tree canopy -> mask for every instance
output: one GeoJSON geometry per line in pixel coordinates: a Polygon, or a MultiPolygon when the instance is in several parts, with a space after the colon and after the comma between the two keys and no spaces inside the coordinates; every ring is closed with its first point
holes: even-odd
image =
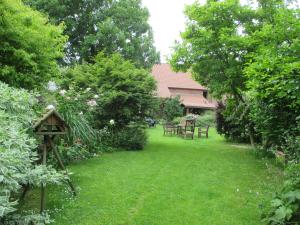
{"type": "Polygon", "coordinates": [[[299,9],[292,7],[280,0],[258,0],[258,7],[252,7],[241,4],[239,0],[216,1],[212,0],[203,5],[196,3],[186,8],[186,14],[188,18],[187,27],[182,36],[182,42],[177,44],[174,49],[174,53],[170,61],[176,70],[191,70],[195,79],[208,86],[215,96],[221,99],[226,95],[226,108],[223,115],[227,124],[223,127],[227,136],[244,138],[244,136],[250,135],[260,136],[266,145],[281,145],[286,142],[284,134],[295,136],[300,134],[299,123],[299,61],[299,31],[300,27],[299,18],[299,9]],[[285,121],[292,121],[290,124],[285,121]]]}
{"type": "Polygon", "coordinates": [[[125,59],[133,61],[138,66],[149,68],[155,63],[159,61],[159,56],[153,44],[153,35],[150,25],[148,24],[149,14],[148,10],[141,5],[141,0],[84,0],[70,1],[48,0],[24,0],[27,4],[49,15],[51,21],[57,24],[63,22],[66,26],[65,34],[69,36],[69,42],[67,48],[66,62],[77,61],[87,61],[91,62],[93,57],[100,51],[104,51],[109,54],[119,52],[125,59]]]}
{"type": "Polygon", "coordinates": [[[98,105],[96,112],[95,124],[99,127],[102,128],[107,125],[109,120],[114,120],[118,127],[122,127],[127,125],[131,122],[139,122],[144,121],[145,116],[147,116],[154,103],[153,93],[156,86],[155,81],[148,71],[137,68],[129,61],[124,60],[124,58],[118,54],[114,54],[110,56],[107,56],[102,52],[95,56],[94,63],[85,63],[69,69],[64,72],[64,86],[73,85],[82,88],[91,88],[99,94],[98,105]]]}
{"type": "Polygon", "coordinates": [[[27,6],[24,6],[20,0],[4,0],[0,2],[0,15],[1,13],[0,25],[0,80],[13,86],[27,88],[34,88],[39,86],[51,77],[58,75],[57,59],[62,58],[64,54],[63,51],[67,38],[62,35],[63,29],[63,25],[53,26],[49,22],[41,13],[33,10],[27,6]]]}
{"type": "Polygon", "coordinates": [[[188,18],[186,30],[182,34],[182,42],[175,46],[171,62],[174,68],[178,70],[187,70],[191,68],[195,78],[205,85],[207,85],[216,96],[220,97],[225,94],[231,94],[240,99],[241,91],[245,89],[245,77],[242,71],[246,60],[245,56],[252,47],[246,35],[253,28],[250,25],[253,13],[250,8],[241,6],[238,0],[217,1],[211,0],[204,5],[200,5],[200,3],[196,3],[186,8],[185,12],[188,18]]]}

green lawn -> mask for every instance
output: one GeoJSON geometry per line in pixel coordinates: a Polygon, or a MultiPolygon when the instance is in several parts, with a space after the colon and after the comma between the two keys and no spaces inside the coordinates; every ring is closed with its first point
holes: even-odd
{"type": "MultiPolygon", "coordinates": [[[[282,179],[279,170],[270,163],[256,158],[247,147],[226,142],[212,130],[209,139],[184,140],[178,137],[162,137],[162,127],[149,130],[149,143],[144,151],[132,152],[125,151],[105,154],[99,157],[76,163],[68,168],[74,173],[72,177],[73,181],[80,189],[78,197],[72,199],[63,187],[51,187],[47,189],[47,207],[51,212],[56,225],[169,225],[260,225],[260,207],[265,198],[269,198],[282,179]]],[[[36,207],[39,201],[38,191],[29,193],[27,198],[31,201],[29,207],[36,207]]]]}

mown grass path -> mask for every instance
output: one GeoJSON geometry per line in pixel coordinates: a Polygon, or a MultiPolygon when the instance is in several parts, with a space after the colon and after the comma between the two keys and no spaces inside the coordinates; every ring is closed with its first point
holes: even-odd
{"type": "MultiPolygon", "coordinates": [[[[69,195],[61,188],[53,187],[47,190],[47,208],[51,210],[56,225],[256,225],[263,224],[260,220],[260,205],[264,199],[270,197],[271,193],[280,182],[279,170],[262,160],[256,159],[249,149],[226,142],[212,130],[209,139],[184,140],[177,137],[162,137],[162,128],[158,128],[149,130],[150,139],[145,151],[131,152],[126,151],[105,154],[100,157],[76,163],[68,168],[74,173],[72,178],[75,184],[80,187],[80,192],[78,197],[74,199],[69,199],[69,195]],[[61,210],[55,212],[56,208],[61,210]]],[[[38,203],[38,195],[31,193],[31,198],[38,203]]]]}

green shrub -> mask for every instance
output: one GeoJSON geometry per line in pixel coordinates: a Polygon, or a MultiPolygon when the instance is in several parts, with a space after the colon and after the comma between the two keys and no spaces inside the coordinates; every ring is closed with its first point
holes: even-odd
{"type": "Polygon", "coordinates": [[[99,96],[89,88],[85,89],[79,88],[75,89],[74,87],[70,85],[68,90],[59,88],[55,83],[56,82],[50,81],[52,87],[48,87],[48,90],[44,94],[45,98],[44,101],[48,107],[53,105],[63,118],[70,128],[68,133],[64,136],[65,144],[71,146],[75,143],[80,143],[93,152],[93,149],[97,147],[98,143],[97,135],[97,131],[92,125],[94,121],[93,113],[95,112],[95,107],[98,103],[99,96]]]}
{"type": "Polygon", "coordinates": [[[178,96],[175,97],[166,99],[163,102],[163,118],[168,122],[174,121],[173,120],[174,118],[183,116],[183,108],[181,104],[180,97],[178,96]]]}
{"type": "Polygon", "coordinates": [[[251,143],[252,144],[261,142],[261,134],[256,131],[251,115],[251,109],[254,107],[249,97],[245,95],[244,97],[245,101],[237,101],[232,98],[228,98],[224,104],[220,102],[218,105],[216,112],[216,126],[218,134],[224,135],[226,139],[239,142],[251,143]]]}
{"type": "Polygon", "coordinates": [[[277,193],[271,202],[271,206],[264,220],[270,225],[287,225],[291,224],[298,225],[300,224],[300,164],[290,164],[285,171],[285,182],[283,187],[281,191],[277,193]]]}
{"type": "Polygon", "coordinates": [[[122,148],[128,150],[142,150],[146,144],[147,142],[146,126],[145,125],[135,124],[131,124],[126,127],[120,130],[118,130],[113,133],[114,139],[114,144],[113,142],[114,147],[118,148],[122,148]]]}
{"type": "Polygon", "coordinates": [[[0,82],[0,94],[1,98],[0,103],[0,187],[0,224],[40,224],[49,222],[48,216],[40,216],[35,214],[17,211],[18,200],[16,196],[22,190],[22,186],[27,185],[35,187],[39,187],[43,184],[60,184],[66,179],[65,175],[59,173],[50,166],[37,165],[36,162],[39,157],[36,151],[37,143],[36,139],[32,136],[29,128],[32,127],[34,120],[37,116],[34,110],[35,105],[37,101],[33,94],[23,90],[12,88],[7,85],[0,82]]]}
{"type": "MultiPolygon", "coordinates": [[[[78,161],[83,160],[89,158],[93,156],[93,153],[90,152],[87,147],[80,143],[74,143],[74,144],[70,146],[63,143],[57,147],[57,148],[62,160],[63,161],[65,165],[75,161],[78,161]]],[[[57,163],[56,158],[52,159],[52,163],[55,164],[57,163]]]]}
{"type": "Polygon", "coordinates": [[[213,111],[205,111],[205,112],[197,117],[196,122],[196,126],[202,126],[204,125],[215,126],[216,120],[216,113],[213,111]]]}
{"type": "Polygon", "coordinates": [[[0,25],[0,80],[12,86],[18,87],[22,87],[27,89],[38,88],[47,82],[50,77],[58,76],[59,72],[56,60],[63,57],[63,50],[68,37],[62,35],[63,29],[63,25],[57,26],[52,25],[48,20],[47,17],[36,11],[24,5],[21,0],[2,0],[0,3],[0,10],[1,14],[0,25]]]}
{"type": "Polygon", "coordinates": [[[150,114],[156,100],[153,95],[156,85],[154,79],[147,70],[137,68],[129,61],[124,60],[119,54],[114,54],[109,57],[101,52],[94,58],[94,63],[78,65],[64,72],[64,80],[63,85],[67,87],[71,84],[77,87],[91,88],[94,91],[99,94],[99,98],[93,112],[93,124],[97,129],[101,129],[108,125],[108,120],[109,122],[112,118],[120,128],[126,127],[131,122],[142,122],[150,114]]]}
{"type": "Polygon", "coordinates": [[[285,145],[283,146],[283,150],[287,157],[287,158],[290,162],[299,163],[300,163],[300,136],[296,137],[291,136],[287,135],[285,142],[285,145]]]}
{"type": "Polygon", "coordinates": [[[175,124],[180,124],[180,123],[183,119],[183,117],[177,117],[175,118],[171,121],[175,124]]]}

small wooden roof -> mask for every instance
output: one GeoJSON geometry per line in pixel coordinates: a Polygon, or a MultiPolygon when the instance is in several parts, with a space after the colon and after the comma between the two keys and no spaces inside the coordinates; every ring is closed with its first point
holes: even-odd
{"type": "Polygon", "coordinates": [[[53,109],[44,114],[41,119],[34,124],[33,128],[36,133],[37,131],[37,134],[62,134],[66,133],[66,132],[69,127],[63,119],[56,110],[53,109]],[[51,130],[49,130],[49,125],[51,128],[51,130]]]}

